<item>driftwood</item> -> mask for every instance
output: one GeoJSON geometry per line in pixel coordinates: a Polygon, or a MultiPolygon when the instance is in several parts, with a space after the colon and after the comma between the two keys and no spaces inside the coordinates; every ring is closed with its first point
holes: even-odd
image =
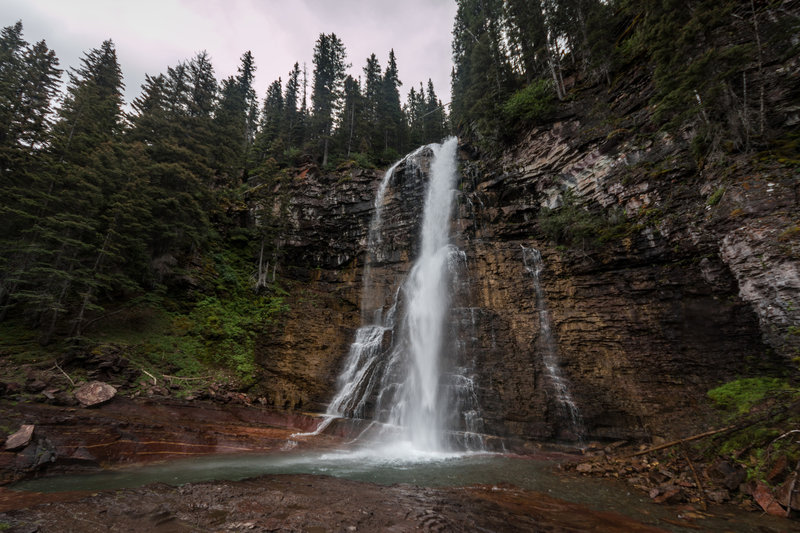
{"type": "Polygon", "coordinates": [[[695,468],[686,450],[686,447],[683,447],[682,450],[684,457],[690,468],[696,483],[701,498],[702,506],[703,510],[706,510],[706,506],[705,493],[703,486],[695,468]]]}
{"type": "Polygon", "coordinates": [[[786,518],[790,517],[792,509],[792,505],[793,495],[794,494],[798,477],[798,472],[800,472],[800,459],[798,462],[793,473],[793,478],[790,484],[788,494],[786,507],[786,518]]]}
{"type": "Polygon", "coordinates": [[[683,443],[688,442],[713,435],[734,429],[736,429],[736,426],[728,426],[723,428],[706,432],[670,442],[643,450],[629,455],[626,457],[632,457],[642,455],[667,448],[669,448],[683,443]]]}
{"type": "Polygon", "coordinates": [[[152,379],[154,385],[157,385],[157,380],[155,376],[150,373],[146,370],[145,369],[141,369],[143,373],[144,373],[152,379]]]}
{"type": "Polygon", "coordinates": [[[167,375],[163,374],[162,377],[169,380],[179,380],[183,381],[202,380],[208,379],[211,377],[209,376],[187,377],[183,377],[167,375]]]}
{"type": "Polygon", "coordinates": [[[72,379],[59,365],[57,361],[54,361],[54,368],[58,369],[68,380],[73,387],[75,386],[75,382],[72,379]]]}

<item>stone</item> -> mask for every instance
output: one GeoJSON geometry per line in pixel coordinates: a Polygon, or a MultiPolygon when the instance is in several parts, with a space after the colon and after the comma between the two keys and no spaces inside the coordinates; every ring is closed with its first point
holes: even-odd
{"type": "Polygon", "coordinates": [[[736,490],[747,479],[747,473],[742,467],[723,460],[719,460],[707,470],[710,478],[718,482],[730,491],[736,490]]]}
{"type": "Polygon", "coordinates": [[[715,503],[723,503],[730,500],[730,494],[728,490],[722,489],[717,490],[713,490],[706,493],[708,499],[715,503]]]}
{"type": "Polygon", "coordinates": [[[766,513],[776,516],[785,516],[785,511],[769,488],[764,484],[760,482],[757,482],[752,494],[753,498],[766,513]]]}
{"type": "Polygon", "coordinates": [[[114,397],[117,392],[116,388],[106,383],[98,381],[94,381],[89,383],[85,384],[75,391],[74,395],[83,407],[88,407],[101,404],[108,401],[114,397]]]}
{"type": "Polygon", "coordinates": [[[684,498],[682,491],[677,486],[671,485],[667,485],[661,487],[655,497],[652,496],[653,492],[652,490],[650,493],[654,503],[660,503],[673,504],[680,503],[684,498]]]}
{"type": "Polygon", "coordinates": [[[592,464],[588,463],[582,463],[578,465],[577,464],[576,470],[577,472],[584,473],[588,473],[592,472],[593,468],[592,464]]]}
{"type": "Polygon", "coordinates": [[[46,388],[47,384],[43,381],[39,379],[33,379],[26,383],[25,387],[25,391],[31,393],[36,393],[40,392],[46,388]]]}
{"type": "Polygon", "coordinates": [[[6,451],[16,451],[26,447],[31,442],[34,432],[35,426],[26,424],[21,426],[19,430],[11,435],[7,438],[4,447],[6,451]]]}

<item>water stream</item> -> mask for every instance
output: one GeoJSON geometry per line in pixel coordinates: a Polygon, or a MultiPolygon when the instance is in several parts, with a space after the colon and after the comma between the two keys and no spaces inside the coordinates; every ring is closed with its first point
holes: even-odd
{"type": "Polygon", "coordinates": [[[541,273],[543,269],[543,263],[541,253],[536,249],[522,246],[523,261],[526,270],[531,276],[533,283],[540,328],[538,347],[538,352],[542,361],[550,387],[559,421],[564,421],[567,425],[566,432],[562,429],[561,433],[581,441],[585,434],[583,420],[579,410],[573,399],[568,381],[561,372],[557,343],[553,333],[550,312],[541,283],[541,273]]]}
{"type": "Polygon", "coordinates": [[[143,486],[152,483],[165,483],[176,486],[191,483],[219,480],[235,481],[268,474],[316,474],[384,485],[402,483],[426,487],[440,487],[506,483],[586,505],[594,509],[613,510],[643,522],[680,532],[697,530],[764,533],[782,531],[786,524],[784,520],[729,508],[709,514],[697,525],[678,526],[677,510],[653,504],[647,495],[628,488],[624,483],[600,479],[567,477],[553,473],[553,462],[484,453],[424,453],[403,459],[389,456],[381,450],[360,449],[331,452],[287,452],[264,455],[231,455],[198,457],[155,464],[124,467],[92,474],[55,476],[29,480],[12,485],[13,490],[47,492],[116,490],[143,486]]]}
{"type": "Polygon", "coordinates": [[[337,383],[337,392],[328,407],[325,419],[312,434],[322,432],[335,418],[344,417],[363,420],[365,429],[359,439],[392,455],[427,453],[436,454],[455,449],[482,449],[481,424],[470,366],[464,359],[464,351],[458,349],[460,332],[458,312],[452,309],[451,300],[466,269],[466,255],[450,243],[450,230],[457,177],[457,138],[450,138],[442,144],[432,144],[418,149],[388,169],[378,188],[368,238],[362,302],[363,325],[357,331],[337,383]],[[392,304],[385,309],[381,306],[384,299],[373,278],[373,266],[387,255],[383,245],[383,210],[386,196],[397,168],[404,163],[407,180],[419,170],[422,158],[430,158],[419,238],[418,255],[407,275],[397,281],[392,304]]]}

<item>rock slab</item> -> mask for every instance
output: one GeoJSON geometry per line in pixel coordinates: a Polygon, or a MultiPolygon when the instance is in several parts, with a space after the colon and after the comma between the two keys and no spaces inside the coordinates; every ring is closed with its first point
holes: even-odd
{"type": "Polygon", "coordinates": [[[75,391],[74,395],[83,407],[88,407],[101,404],[106,402],[113,398],[117,392],[116,388],[106,383],[98,381],[94,381],[89,383],[85,384],[75,391]]]}
{"type": "Polygon", "coordinates": [[[15,451],[23,448],[29,444],[32,439],[35,426],[33,425],[22,425],[18,431],[8,437],[5,443],[5,451],[15,451]]]}

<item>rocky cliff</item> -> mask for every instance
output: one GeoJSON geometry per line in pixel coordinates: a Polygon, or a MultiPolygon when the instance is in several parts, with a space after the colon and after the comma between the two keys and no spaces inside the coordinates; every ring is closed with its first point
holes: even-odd
{"type": "MultiPolygon", "coordinates": [[[[458,246],[466,252],[469,287],[458,306],[470,312],[473,334],[466,347],[475,368],[479,401],[487,433],[528,438],[575,438],[576,429],[565,424],[542,352],[542,305],[548,309],[559,369],[580,413],[584,438],[641,438],[684,433],[713,422],[705,392],[736,377],[794,373],[800,344],[800,190],[796,162],[767,151],[759,155],[729,153],[709,161],[692,156],[690,132],[668,133],[655,129],[647,102],[651,84],[643,73],[614,88],[585,89],[546,123],[534,128],[503,152],[489,156],[466,144],[461,147],[462,175],[453,226],[458,246]],[[541,290],[543,302],[537,302],[532,276],[525,263],[523,248],[536,248],[542,253],[541,290]],[[579,215],[579,221],[557,216],[568,207],[579,215]]],[[[334,392],[337,372],[358,324],[366,243],[380,173],[350,168],[327,174],[307,167],[287,184],[287,221],[280,272],[291,280],[288,317],[259,347],[260,358],[268,373],[268,402],[283,408],[322,409],[334,392]]],[[[373,276],[386,298],[415,255],[426,169],[399,167],[385,197],[382,257],[372,258],[373,276]]],[[[786,94],[775,94],[771,122],[785,129],[798,119],[786,94]]]]}

